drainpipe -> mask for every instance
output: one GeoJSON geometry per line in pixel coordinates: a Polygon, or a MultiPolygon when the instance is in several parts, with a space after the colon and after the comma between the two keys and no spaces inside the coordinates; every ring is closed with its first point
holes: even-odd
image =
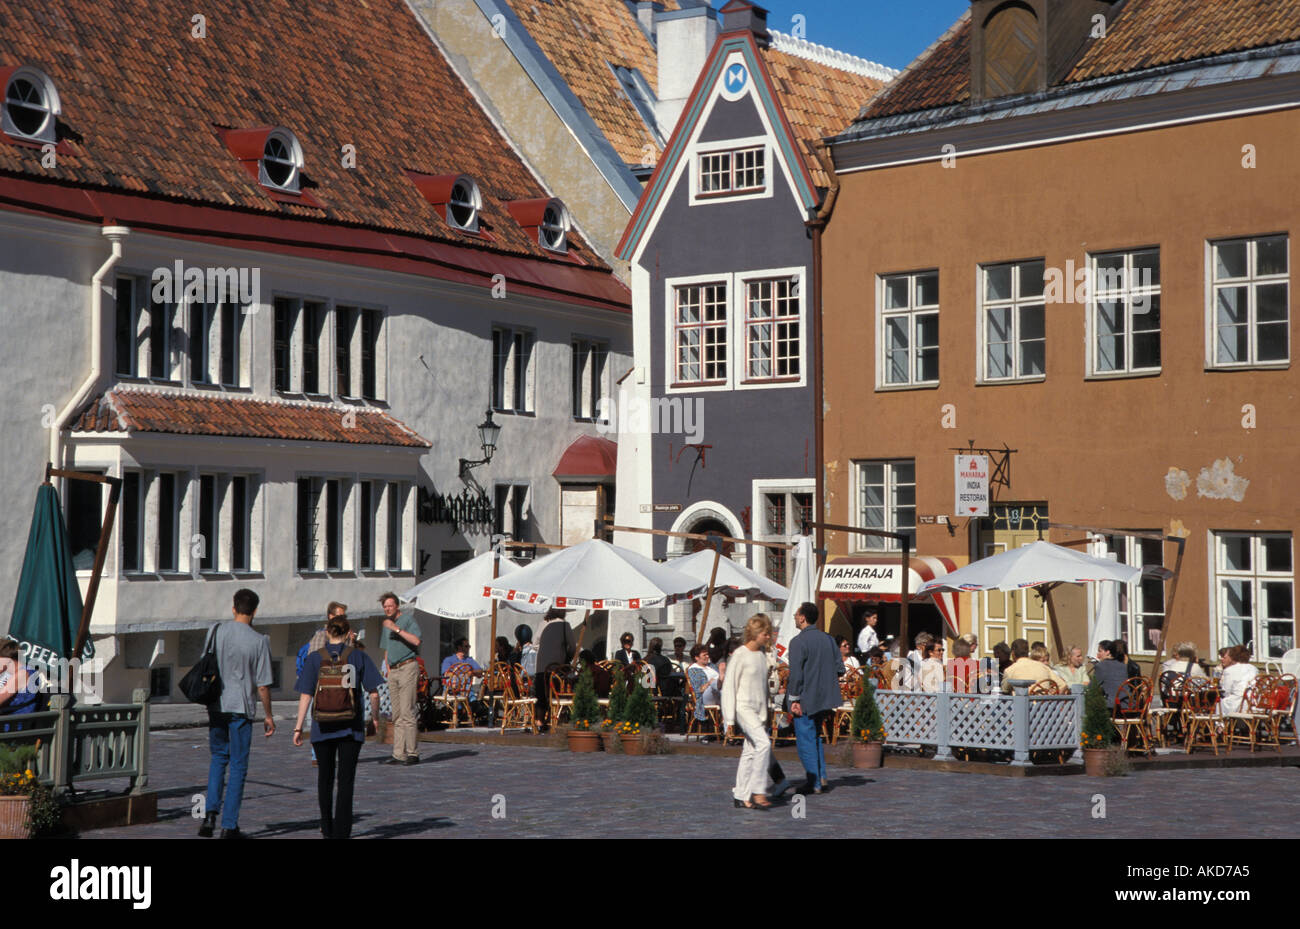
{"type": "Polygon", "coordinates": [[[55,419],[51,433],[49,462],[56,468],[62,467],[61,458],[62,432],[69,424],[70,419],[86,400],[99,381],[101,373],[102,345],[102,280],[120,260],[122,253],[121,240],[131,233],[128,227],[117,225],[105,225],[100,233],[110,240],[112,250],[110,255],[93,276],[91,284],[91,320],[92,324],[91,349],[91,366],[89,374],[72,398],[55,419]]]}
{"type": "MultiPolygon", "coordinates": [[[[818,140],[812,152],[829,178],[830,185],[820,207],[805,223],[812,233],[813,255],[812,335],[814,388],[815,507],[816,523],[826,523],[825,502],[824,431],[824,389],[822,327],[823,289],[822,278],[822,234],[833,212],[840,188],[833,164],[827,159],[825,141],[818,140]]],[[[825,530],[819,526],[816,530],[815,546],[818,551],[825,549],[825,530]]]]}

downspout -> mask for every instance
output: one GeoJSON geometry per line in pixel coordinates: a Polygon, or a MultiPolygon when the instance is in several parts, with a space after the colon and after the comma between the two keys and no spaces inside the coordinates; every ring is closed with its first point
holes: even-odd
{"type": "MultiPolygon", "coordinates": [[[[813,150],[814,155],[827,175],[830,183],[822,203],[815,213],[806,223],[812,234],[813,264],[812,329],[815,416],[814,423],[815,490],[815,522],[824,524],[827,520],[825,508],[824,411],[823,338],[822,314],[823,308],[822,235],[834,209],[841,188],[833,166],[825,156],[826,148],[824,141],[818,140],[813,150]]],[[[816,530],[815,547],[819,552],[825,549],[825,530],[819,526],[816,530]]]]}
{"type": "Polygon", "coordinates": [[[55,419],[50,437],[49,462],[56,468],[61,468],[62,432],[68,426],[71,418],[86,400],[98,383],[101,375],[102,345],[102,283],[104,278],[120,260],[122,253],[121,240],[131,233],[128,227],[117,225],[105,225],[100,232],[110,240],[112,250],[110,255],[93,276],[91,284],[91,365],[89,374],[72,398],[55,419]]]}

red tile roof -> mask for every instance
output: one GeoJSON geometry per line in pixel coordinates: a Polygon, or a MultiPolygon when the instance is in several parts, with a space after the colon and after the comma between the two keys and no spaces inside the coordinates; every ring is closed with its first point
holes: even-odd
{"type": "MultiPolygon", "coordinates": [[[[657,95],[657,51],[627,6],[619,0],[506,0],[515,13],[618,154],[627,164],[638,165],[653,162],[655,158],[646,159],[646,147],[657,154],[661,148],[623,89],[609,64],[637,69],[657,95]]],[[[678,9],[675,0],[663,0],[665,9],[678,9]]]]}
{"type": "Polygon", "coordinates": [[[582,436],[576,440],[566,449],[553,473],[556,478],[573,477],[591,478],[596,477],[615,477],[617,467],[617,443],[606,438],[595,436],[582,436]]]}
{"type": "MultiPolygon", "coordinates": [[[[302,218],[332,224],[402,233],[473,249],[572,264],[532,242],[510,215],[504,202],[547,195],[466,89],[403,0],[314,0],[310,4],[276,0],[206,0],[206,38],[190,36],[195,5],[184,0],[0,0],[0,65],[33,64],[49,73],[62,101],[61,133],[68,151],[48,170],[31,148],[0,143],[0,173],[211,205],[259,215],[302,218]],[[277,125],[292,129],[304,149],[306,189],[323,203],[323,209],[272,200],[221,141],[217,127],[247,128],[277,125]],[[465,172],[476,179],[482,191],[484,238],[452,231],[404,173],[407,169],[435,175],[465,172]],[[355,168],[344,167],[342,150],[355,145],[355,168]]],[[[575,234],[570,240],[589,265],[608,271],[575,234]]]]}
{"type": "MultiPolygon", "coordinates": [[[[1128,0],[1114,15],[1103,38],[1094,40],[1062,81],[1066,84],[1300,40],[1300,0],[1128,0]]],[[[969,100],[970,40],[971,22],[968,10],[953,27],[904,71],[891,87],[862,112],[860,119],[867,120],[964,103],[969,100]]]]}
{"type": "Polygon", "coordinates": [[[382,410],[315,403],[258,400],[207,394],[180,393],[118,386],[92,399],[70,426],[72,432],[137,432],[269,439],[422,448],[431,447],[431,443],[382,410]]]}

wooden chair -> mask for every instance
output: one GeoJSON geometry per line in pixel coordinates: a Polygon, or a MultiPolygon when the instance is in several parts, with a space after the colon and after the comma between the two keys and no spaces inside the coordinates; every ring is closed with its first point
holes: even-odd
{"type": "Polygon", "coordinates": [[[836,742],[842,729],[846,735],[851,735],[851,728],[854,703],[864,689],[863,676],[858,668],[847,671],[840,683],[840,689],[844,702],[835,709],[830,724],[831,731],[829,740],[833,746],[836,742]]]}
{"type": "Polygon", "coordinates": [[[473,668],[467,663],[457,663],[449,667],[442,677],[442,692],[433,698],[434,702],[449,707],[452,711],[451,729],[459,727],[460,707],[464,707],[467,726],[473,727],[473,717],[471,705],[473,682],[473,668]]]}
{"type": "Polygon", "coordinates": [[[1147,709],[1152,733],[1160,747],[1166,747],[1170,727],[1177,727],[1181,719],[1182,692],[1185,680],[1184,673],[1173,671],[1164,671],[1158,679],[1158,690],[1161,706],[1147,709]]]}
{"type": "Polygon", "coordinates": [[[702,669],[696,667],[688,668],[686,676],[687,683],[686,692],[688,697],[687,706],[687,718],[686,741],[688,741],[693,731],[699,739],[705,734],[702,730],[704,722],[712,726],[712,735],[722,735],[721,714],[721,705],[707,704],[701,705],[705,715],[705,720],[697,719],[696,708],[701,706],[700,701],[707,683],[707,677],[702,669]]]}
{"type": "Polygon", "coordinates": [[[1294,744],[1300,745],[1300,740],[1297,736],[1296,717],[1298,689],[1296,675],[1282,674],[1272,688],[1273,704],[1269,714],[1273,717],[1274,732],[1280,746],[1282,739],[1289,737],[1294,744]],[[1283,735],[1283,728],[1289,730],[1289,735],[1283,735]]]}
{"type": "Polygon", "coordinates": [[[778,664],[776,669],[778,690],[770,705],[772,730],[771,739],[774,747],[779,744],[780,739],[784,738],[787,742],[795,740],[793,734],[783,737],[779,735],[779,729],[791,726],[789,714],[778,707],[786,691],[789,675],[789,667],[785,664],[778,664]]]}
{"type": "Polygon", "coordinates": [[[877,691],[889,689],[889,683],[884,672],[880,666],[874,666],[870,668],[870,677],[874,686],[877,691]]]}
{"type": "Polygon", "coordinates": [[[565,711],[572,712],[573,696],[573,688],[566,676],[559,671],[552,671],[549,677],[548,688],[549,710],[549,725],[554,726],[559,724],[565,711]]]}
{"type": "Polygon", "coordinates": [[[489,712],[489,723],[495,720],[498,709],[504,706],[506,688],[512,686],[512,667],[508,662],[498,661],[491,664],[483,680],[482,699],[488,704],[489,712]]]}
{"type": "Polygon", "coordinates": [[[1028,688],[1028,695],[1059,695],[1061,692],[1058,685],[1050,677],[1036,682],[1028,688]]]}
{"type": "Polygon", "coordinates": [[[1217,757],[1219,739],[1222,730],[1223,720],[1218,711],[1220,692],[1217,683],[1210,679],[1190,678],[1184,684],[1182,709],[1185,734],[1185,750],[1189,755],[1196,746],[1210,745],[1217,757]]]}
{"type": "Polygon", "coordinates": [[[531,696],[531,684],[521,666],[517,664],[513,666],[511,676],[506,679],[503,695],[503,708],[501,730],[503,734],[507,728],[517,728],[530,729],[535,734],[540,730],[536,717],[536,698],[531,696]]]}
{"type": "Polygon", "coordinates": [[[1140,750],[1144,754],[1151,754],[1151,748],[1147,733],[1148,725],[1148,711],[1152,696],[1151,682],[1145,677],[1135,677],[1124,681],[1117,690],[1112,715],[1112,721],[1128,751],[1140,750]],[[1131,735],[1137,733],[1140,749],[1133,746],[1131,735]]]}
{"type": "Polygon", "coordinates": [[[1266,737],[1271,735],[1264,744],[1272,744],[1280,753],[1282,745],[1276,735],[1274,718],[1271,712],[1276,677],[1262,676],[1263,683],[1252,683],[1245,691],[1240,708],[1237,712],[1224,714],[1224,739],[1229,755],[1236,744],[1247,744],[1251,752],[1261,743],[1260,736],[1261,727],[1266,737]]]}

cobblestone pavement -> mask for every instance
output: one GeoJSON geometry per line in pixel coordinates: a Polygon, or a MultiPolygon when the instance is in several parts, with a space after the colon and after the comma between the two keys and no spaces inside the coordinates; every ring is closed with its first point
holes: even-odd
{"type": "MultiPolygon", "coordinates": [[[[891,769],[828,768],[831,791],[766,812],[734,810],[730,796],[736,759],[678,755],[635,757],[481,745],[421,744],[421,765],[408,767],[379,765],[392,749],[369,742],[363,747],[356,785],[354,837],[719,837],[1094,837],[1143,838],[1205,836],[1292,837],[1300,817],[1300,767],[1145,772],[1103,779],[1079,776],[1015,778],[891,769]],[[1094,817],[1098,795],[1104,796],[1106,818],[1094,817]]],[[[283,728],[269,742],[256,732],[240,827],[253,837],[319,838],[315,772],[306,747],[296,749],[283,728]]],[[[158,823],[85,832],[83,838],[193,837],[192,797],[204,791],[208,761],[205,729],[154,732],[151,742],[151,787],[159,791],[158,823]]]]}

